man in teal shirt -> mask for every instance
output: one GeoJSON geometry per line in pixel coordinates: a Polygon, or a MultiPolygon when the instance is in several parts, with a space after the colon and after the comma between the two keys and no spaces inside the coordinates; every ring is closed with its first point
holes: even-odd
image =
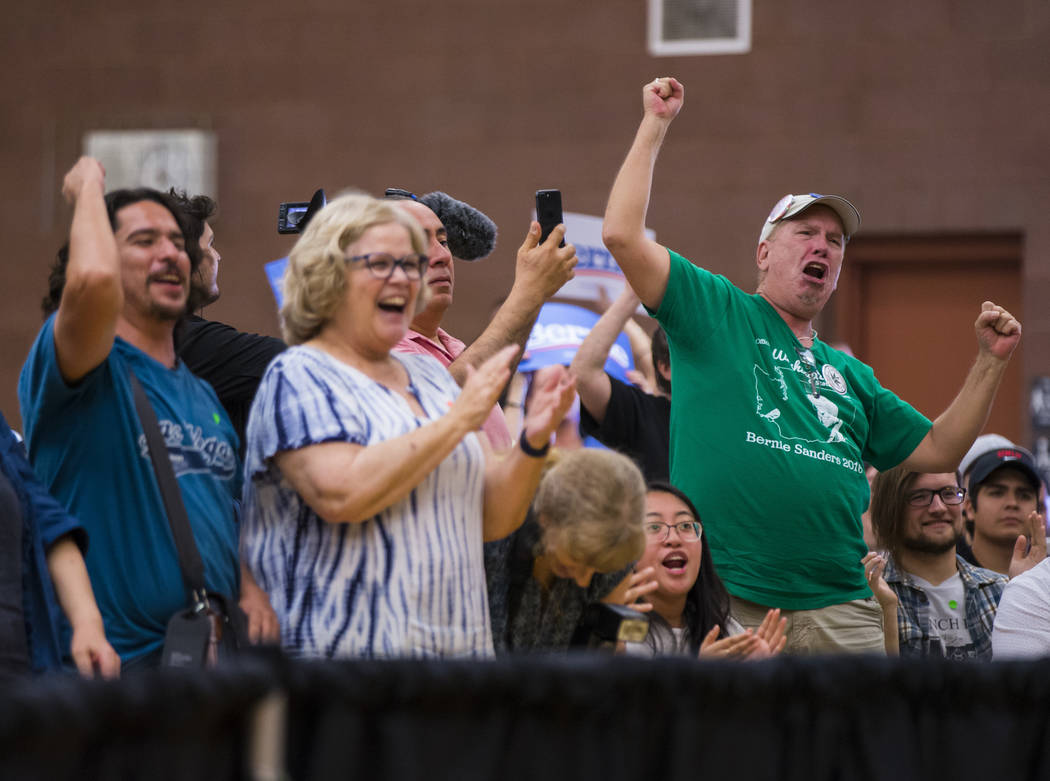
{"type": "Polygon", "coordinates": [[[277,638],[276,619],[266,596],[239,562],[236,506],[240,485],[237,437],[213,390],[176,359],[173,326],[185,311],[191,272],[199,261],[199,248],[185,245],[183,215],[165,194],[150,190],[117,190],[104,197],[104,171],[97,161],[83,157],[66,175],[62,192],[73,208],[69,244],[52,270],[49,301],[52,311],[34,342],[19,381],[19,394],[27,442],[34,468],[55,497],[80,520],[93,540],[85,559],[109,640],[122,659],[124,672],[158,664],[167,621],[173,613],[189,605],[189,597],[132,396],[130,375],[134,372],[155,411],[210,590],[238,599],[249,617],[251,636],[277,638]]]}
{"type": "Polygon", "coordinates": [[[845,198],[813,194],[783,197],[763,223],[756,255],[758,291],[750,295],[646,237],[644,228],[655,159],[667,131],[684,102],[684,87],[674,78],[659,78],[643,87],[644,116],[632,146],[614,184],[605,215],[603,239],[641,299],[668,333],[672,364],[671,481],[688,493],[700,511],[714,560],[733,598],[733,612],[744,625],[758,626],[768,606],[783,607],[788,618],[788,650],[799,652],[881,652],[884,648],[881,610],[871,595],[860,560],[865,552],[860,517],[869,497],[863,462],[885,470],[901,462],[922,473],[953,471],[983,425],[1007,363],[1020,337],[1020,324],[1004,309],[986,301],[977,320],[978,357],[957,398],[933,423],[879,384],[869,366],[820,342],[812,325],[835,289],[849,236],[860,226],[859,213],[845,198]]]}

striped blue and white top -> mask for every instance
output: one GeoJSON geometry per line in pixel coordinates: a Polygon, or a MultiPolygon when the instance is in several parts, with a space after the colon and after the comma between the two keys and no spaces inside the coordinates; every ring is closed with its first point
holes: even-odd
{"type": "Polygon", "coordinates": [[[355,369],[312,347],[296,346],[278,356],[268,368],[252,406],[247,435],[243,546],[245,559],[262,588],[266,589],[281,624],[282,644],[293,654],[312,657],[384,657],[489,656],[493,655],[482,548],[482,515],[484,452],[476,434],[467,435],[451,454],[403,499],[362,523],[330,524],[317,517],[271,461],[276,453],[326,442],[347,442],[367,446],[401,436],[445,414],[460,390],[445,368],[430,356],[393,354],[408,370],[410,387],[428,417],[418,418],[404,399],[355,369]]]}

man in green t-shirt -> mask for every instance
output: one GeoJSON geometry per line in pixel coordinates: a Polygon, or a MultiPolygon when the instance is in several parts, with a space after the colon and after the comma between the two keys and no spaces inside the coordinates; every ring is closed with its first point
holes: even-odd
{"type": "Polygon", "coordinates": [[[884,647],[881,613],[866,581],[861,559],[866,552],[860,518],[870,496],[863,462],[884,470],[900,463],[917,472],[952,472],[981,429],[1009,359],[1020,338],[1021,325],[1003,308],[985,301],[976,322],[978,357],[955,401],[933,423],[879,384],[869,366],[820,342],[812,325],[836,287],[846,244],[861,222],[855,207],[842,197],[813,194],[781,198],[763,225],[756,254],[758,292],[750,295],[646,237],[644,227],[655,160],[670,124],[684,103],[684,87],[674,78],[659,78],[643,87],[643,120],[609,197],[602,238],[644,304],[664,326],[670,346],[674,395],[671,414],[671,478],[698,506],[715,563],[733,598],[733,612],[744,625],[757,626],[769,605],[786,609],[790,651],[881,651],[884,647]]]}

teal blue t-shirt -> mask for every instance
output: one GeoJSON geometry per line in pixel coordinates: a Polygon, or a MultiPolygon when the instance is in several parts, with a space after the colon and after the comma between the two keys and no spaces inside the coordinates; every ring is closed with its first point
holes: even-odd
{"type": "Polygon", "coordinates": [[[655,315],[668,335],[672,371],[671,478],[697,505],[717,571],[733,595],[764,605],[792,609],[814,609],[870,596],[860,561],[866,551],[860,517],[870,499],[864,461],[883,471],[906,459],[929,430],[931,421],[880,385],[867,365],[818,341],[806,352],[781,316],[758,294],[746,294],[722,276],[716,276],[671,251],[671,269],[666,293],[655,315]]]}
{"type": "Polygon", "coordinates": [[[241,483],[237,435],[210,385],[191,374],[181,361],[171,370],[118,337],[107,359],[73,386],[66,384],[58,369],[51,317],[39,333],[21,373],[18,390],[27,446],[35,470],[50,492],[83,524],[91,541],[85,559],[108,639],[124,660],[160,649],[168,620],[175,611],[188,605],[189,597],[182,578],[168,521],[133,402],[128,370],[132,367],[154,408],[180,488],[210,589],[231,597],[238,593],[239,567],[236,503],[241,483]]]}

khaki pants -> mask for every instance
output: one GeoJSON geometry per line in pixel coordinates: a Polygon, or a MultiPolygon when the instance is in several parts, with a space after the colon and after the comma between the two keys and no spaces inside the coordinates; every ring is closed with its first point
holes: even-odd
{"type": "MultiPolygon", "coordinates": [[[[850,653],[885,653],[882,609],[873,597],[811,610],[782,610],[782,617],[787,618],[785,653],[797,654],[850,653]]],[[[769,608],[731,595],[731,612],[744,628],[758,629],[769,608]]]]}

